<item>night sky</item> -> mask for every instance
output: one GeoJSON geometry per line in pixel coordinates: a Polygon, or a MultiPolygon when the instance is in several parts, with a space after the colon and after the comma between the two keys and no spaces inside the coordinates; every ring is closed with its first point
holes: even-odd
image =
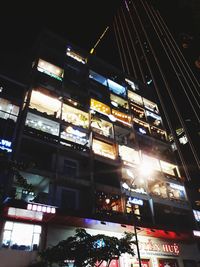
{"type": "MultiPolygon", "coordinates": [[[[89,51],[96,42],[107,26],[111,26],[113,17],[118,7],[122,4],[123,0],[99,0],[93,1],[89,0],[79,1],[75,0],[71,1],[41,1],[38,3],[35,1],[28,1],[22,4],[18,1],[16,5],[12,5],[5,3],[5,7],[1,7],[1,13],[0,20],[1,26],[0,57],[0,74],[9,75],[13,77],[22,76],[22,70],[27,68],[31,63],[31,51],[33,43],[41,30],[46,28],[56,33],[62,37],[83,49],[89,51]]],[[[148,0],[154,2],[168,21],[168,25],[178,34],[185,31],[194,34],[190,31],[198,32],[198,13],[200,15],[200,10],[196,9],[192,7],[189,0],[148,0]]],[[[96,50],[96,55],[114,65],[118,64],[116,51],[113,47],[114,36],[110,29],[99,44],[96,50]]]]}

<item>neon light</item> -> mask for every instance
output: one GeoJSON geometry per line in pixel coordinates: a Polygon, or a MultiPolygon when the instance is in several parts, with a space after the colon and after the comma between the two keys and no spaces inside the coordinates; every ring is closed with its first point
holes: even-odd
{"type": "Polygon", "coordinates": [[[151,238],[150,240],[149,238],[147,242],[144,242],[140,241],[139,243],[139,247],[141,251],[152,252],[163,252],[168,254],[179,255],[180,251],[180,246],[176,243],[160,243],[152,242],[151,238]]]}
{"type": "Polygon", "coordinates": [[[31,203],[27,204],[27,210],[37,211],[39,212],[48,213],[55,214],[56,212],[56,207],[41,205],[43,204],[35,204],[37,203],[29,204],[31,203]]]}
{"type": "Polygon", "coordinates": [[[200,231],[194,230],[193,231],[193,235],[197,237],[200,237],[200,231]]]}
{"type": "Polygon", "coordinates": [[[142,207],[143,203],[143,200],[136,198],[129,197],[128,200],[128,202],[132,204],[141,205],[142,207]]]}
{"type": "Polygon", "coordinates": [[[7,152],[12,152],[12,148],[11,147],[12,143],[9,141],[4,139],[0,139],[0,149],[5,150],[7,150],[7,152]]]}

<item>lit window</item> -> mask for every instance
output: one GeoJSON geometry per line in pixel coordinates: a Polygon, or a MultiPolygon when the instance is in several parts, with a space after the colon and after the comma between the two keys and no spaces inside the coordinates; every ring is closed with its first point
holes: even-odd
{"type": "Polygon", "coordinates": [[[161,168],[164,173],[174,176],[180,177],[180,174],[177,166],[171,163],[170,163],[160,160],[161,168]]]}
{"type": "Polygon", "coordinates": [[[11,103],[11,101],[1,98],[0,99],[0,118],[7,119],[11,119],[15,121],[17,120],[17,118],[19,111],[19,107],[11,103]]]}
{"type": "Polygon", "coordinates": [[[131,116],[126,114],[127,113],[123,113],[116,110],[112,109],[112,114],[115,118],[116,120],[128,126],[131,126],[131,116]]]}
{"type": "Polygon", "coordinates": [[[47,133],[58,136],[59,134],[59,123],[56,122],[52,120],[47,119],[43,117],[30,113],[27,114],[26,122],[25,124],[30,127],[47,133]]]}
{"type": "Polygon", "coordinates": [[[69,141],[74,142],[78,144],[85,145],[88,143],[88,137],[87,133],[83,132],[78,129],[75,129],[77,128],[71,126],[67,126],[67,127],[62,125],[61,134],[61,138],[69,141]]]}
{"type": "Polygon", "coordinates": [[[106,143],[98,140],[97,139],[93,139],[93,144],[92,148],[95,154],[97,154],[108,158],[115,159],[116,157],[116,151],[113,145],[111,144],[106,143]]]}
{"type": "Polygon", "coordinates": [[[40,59],[39,60],[38,65],[37,67],[38,71],[42,72],[50,76],[59,80],[62,80],[63,74],[63,69],[61,69],[61,68],[54,65],[44,60],[40,59]]]}
{"type": "Polygon", "coordinates": [[[89,126],[89,117],[88,113],[85,112],[78,109],[77,109],[65,104],[63,104],[62,115],[62,119],[67,122],[77,126],[80,126],[84,128],[88,128],[89,126]]]}
{"type": "Polygon", "coordinates": [[[156,113],[159,113],[157,104],[147,99],[143,98],[144,106],[146,108],[156,113]]]}
{"type": "Polygon", "coordinates": [[[119,154],[122,160],[125,161],[132,163],[137,165],[138,164],[140,163],[140,160],[138,151],[135,150],[126,146],[120,145],[119,146],[119,154]]]}
{"type": "Polygon", "coordinates": [[[101,75],[91,70],[89,70],[89,78],[90,78],[96,81],[105,86],[107,86],[107,79],[101,75]]]}
{"type": "Polygon", "coordinates": [[[143,106],[143,104],[142,97],[139,95],[129,90],[128,91],[128,98],[133,102],[141,106],[143,106]]]}
{"type": "Polygon", "coordinates": [[[126,95],[126,88],[121,85],[120,85],[117,83],[109,79],[107,80],[110,91],[111,91],[119,95],[124,96],[126,95]]]}
{"type": "Polygon", "coordinates": [[[4,226],[3,234],[2,247],[23,250],[29,250],[27,251],[38,249],[40,241],[41,227],[42,226],[37,225],[29,224],[14,222],[7,221],[4,226]]]}
{"type": "Polygon", "coordinates": [[[139,90],[138,85],[136,84],[132,81],[126,78],[125,79],[125,80],[127,83],[134,91],[139,90]]]}
{"type": "Polygon", "coordinates": [[[111,103],[114,107],[122,108],[128,110],[128,101],[124,100],[124,99],[119,97],[112,94],[110,95],[111,103]]]}
{"type": "Polygon", "coordinates": [[[87,60],[85,60],[87,59],[81,56],[81,55],[76,52],[71,50],[72,49],[68,47],[67,50],[66,55],[67,53],[67,57],[68,56],[83,64],[85,64],[87,60]]]}
{"type": "Polygon", "coordinates": [[[91,121],[91,126],[93,131],[98,133],[99,134],[104,135],[104,136],[113,138],[114,137],[113,132],[113,127],[112,123],[106,121],[94,116],[92,116],[91,121]]]}
{"type": "Polygon", "coordinates": [[[32,91],[31,95],[30,104],[30,108],[34,109],[34,108],[41,112],[44,112],[49,115],[53,115],[55,118],[59,118],[60,117],[61,107],[61,102],[55,97],[50,96],[48,91],[45,90],[41,88],[41,90],[42,92],[34,90],[32,91]]]}
{"type": "Polygon", "coordinates": [[[96,111],[102,114],[109,115],[111,112],[110,107],[106,105],[101,102],[98,101],[94,99],[91,99],[90,107],[91,109],[96,111]]]}

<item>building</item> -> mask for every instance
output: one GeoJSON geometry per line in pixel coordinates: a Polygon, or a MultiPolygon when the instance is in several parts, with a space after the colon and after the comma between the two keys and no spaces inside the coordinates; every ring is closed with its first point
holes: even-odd
{"type": "Polygon", "coordinates": [[[1,179],[7,185],[1,224],[1,267],[25,267],[36,258],[38,250],[54,244],[72,234],[76,227],[86,228],[90,233],[102,233],[119,236],[125,231],[136,231],[139,242],[140,254],[133,258],[122,256],[119,262],[112,262],[113,266],[139,266],[137,258],[141,258],[142,266],[157,267],[183,267],[196,266],[200,259],[197,243],[199,237],[198,224],[200,213],[192,209],[176,159],[172,151],[168,137],[168,133],[153,94],[146,96],[147,91],[144,83],[125,73],[54,34],[44,31],[38,39],[28,85],[20,87],[22,92],[17,103],[5,86],[0,99],[1,115],[1,125],[7,124],[12,119],[13,127],[10,135],[1,132],[1,149],[5,149],[10,153],[10,159],[30,167],[19,171],[26,182],[22,182],[14,176],[1,172],[1,179]]]}
{"type": "MultiPolygon", "coordinates": [[[[157,95],[158,104],[166,124],[165,124],[171,134],[171,140],[173,148],[176,154],[179,165],[182,165],[181,171],[181,175],[186,177],[188,192],[193,199],[192,204],[194,208],[198,208],[197,203],[199,196],[200,181],[199,177],[200,169],[200,152],[199,148],[200,122],[199,118],[200,110],[199,79],[190,62],[193,54],[190,52],[190,61],[185,57],[187,53],[183,49],[187,44],[188,41],[181,40],[183,48],[178,46],[178,41],[174,39],[173,33],[177,31],[177,26],[170,23],[170,18],[168,18],[171,29],[168,27],[160,13],[156,7],[156,1],[129,0],[131,1],[125,1],[117,13],[113,24],[119,52],[122,67],[125,72],[147,84],[149,91],[155,91],[157,95]]],[[[173,5],[178,2],[174,0],[171,9],[172,22],[174,22],[174,16],[173,5]]],[[[189,24],[189,20],[185,18],[186,23],[183,25],[189,24]]],[[[170,3],[166,3],[166,7],[170,5],[170,3]]],[[[180,20],[176,23],[180,24],[180,20]]]]}

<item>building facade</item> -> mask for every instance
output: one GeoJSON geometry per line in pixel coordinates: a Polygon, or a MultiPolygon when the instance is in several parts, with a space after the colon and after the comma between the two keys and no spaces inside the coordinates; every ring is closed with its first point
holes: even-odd
{"type": "Polygon", "coordinates": [[[189,193],[193,199],[193,206],[197,208],[199,194],[198,190],[200,186],[199,174],[200,172],[200,152],[199,148],[200,122],[199,118],[200,110],[199,79],[191,66],[190,62],[184,56],[182,51],[165,21],[156,7],[155,1],[130,0],[132,1],[124,1],[121,7],[115,16],[113,25],[117,42],[122,67],[125,72],[147,84],[148,90],[156,92],[160,110],[166,123],[166,126],[171,133],[171,141],[174,150],[177,155],[177,159],[182,167],[181,173],[185,176],[192,193],[189,193]]]}
{"type": "Polygon", "coordinates": [[[139,266],[138,259],[141,258],[142,267],[183,267],[196,266],[200,259],[197,243],[199,234],[197,222],[200,217],[198,211],[193,211],[184,186],[184,181],[169,141],[169,133],[165,126],[157,104],[153,95],[146,97],[145,84],[63,39],[49,32],[44,32],[39,38],[30,76],[30,83],[21,89],[18,102],[4,87],[0,98],[1,118],[1,149],[6,150],[12,162],[21,162],[28,167],[19,169],[20,177],[2,169],[1,176],[4,192],[3,216],[1,222],[1,267],[25,267],[35,260],[38,251],[52,245],[72,234],[77,227],[85,228],[91,233],[105,233],[109,235],[120,236],[125,231],[135,231],[138,237],[140,257],[136,254],[135,258],[124,256],[111,264],[119,266],[139,266]],[[11,120],[13,127],[10,134],[5,130],[11,120]]]}

